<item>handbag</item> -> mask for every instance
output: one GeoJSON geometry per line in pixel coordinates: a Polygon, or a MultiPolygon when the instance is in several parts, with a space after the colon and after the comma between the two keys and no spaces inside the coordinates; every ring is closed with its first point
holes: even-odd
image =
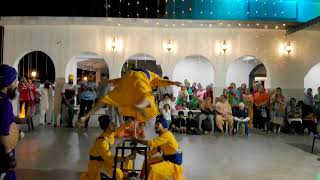
{"type": "Polygon", "coordinates": [[[260,109],[261,117],[266,118],[267,118],[267,113],[265,108],[264,107],[260,109]]]}

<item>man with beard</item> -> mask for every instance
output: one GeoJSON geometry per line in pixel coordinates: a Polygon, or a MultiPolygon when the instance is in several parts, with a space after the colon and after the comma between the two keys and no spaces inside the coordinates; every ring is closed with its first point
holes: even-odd
{"type": "MultiPolygon", "coordinates": [[[[112,122],[112,118],[108,115],[104,115],[99,117],[98,122],[99,120],[99,125],[102,131],[102,132],[96,140],[90,151],[89,156],[90,156],[90,160],[88,164],[88,172],[81,176],[80,180],[101,180],[101,172],[105,172],[110,178],[114,170],[114,161],[115,157],[112,153],[111,148],[115,141],[115,134],[117,130],[114,122],[112,122]]],[[[117,157],[117,162],[124,162],[125,169],[132,169],[132,163],[130,160],[135,160],[135,155],[134,154],[124,157],[117,157]]],[[[123,172],[120,168],[116,168],[116,180],[120,180],[127,179],[123,172]]]]}
{"type": "Polygon", "coordinates": [[[12,123],[14,123],[15,118],[13,113],[13,109],[11,101],[15,98],[16,94],[17,87],[16,76],[17,78],[17,73],[15,69],[7,65],[0,65],[0,110],[1,108],[0,115],[0,146],[4,147],[0,155],[0,163],[1,165],[0,170],[0,174],[5,173],[5,180],[16,180],[16,175],[14,170],[15,164],[15,150],[11,148],[8,144],[11,144],[11,140],[10,127],[12,123]]]}
{"type": "MultiPolygon", "coordinates": [[[[179,145],[174,136],[168,129],[168,122],[162,117],[158,117],[155,123],[155,131],[159,136],[151,140],[142,140],[134,138],[133,140],[138,143],[145,145],[147,145],[152,148],[148,153],[148,175],[147,180],[166,180],[171,177],[173,180],[184,180],[183,174],[182,159],[182,153],[180,149],[179,150],[179,145]],[[159,153],[163,156],[154,156],[159,153]]],[[[144,179],[145,170],[143,169],[141,172],[141,179],[144,179]]],[[[141,151],[137,153],[142,154],[141,151]]]]}
{"type": "MultiPolygon", "coordinates": [[[[74,99],[77,94],[77,89],[76,85],[73,84],[74,77],[73,75],[69,75],[68,79],[68,83],[65,83],[62,89],[62,108],[64,111],[62,112],[67,112],[68,116],[67,123],[67,127],[69,128],[73,128],[73,122],[72,122],[74,114],[74,109],[75,101],[74,99]]],[[[65,116],[67,115],[65,114],[64,114],[65,116]]]]}

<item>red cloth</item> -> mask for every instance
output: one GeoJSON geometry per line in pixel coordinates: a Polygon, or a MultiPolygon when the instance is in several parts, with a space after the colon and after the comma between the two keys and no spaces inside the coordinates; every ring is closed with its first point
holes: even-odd
{"type": "Polygon", "coordinates": [[[34,84],[30,83],[25,84],[23,83],[19,83],[18,88],[20,96],[20,101],[26,101],[31,102],[35,100],[36,86],[34,84]]]}
{"type": "Polygon", "coordinates": [[[254,104],[257,106],[261,104],[263,102],[268,103],[269,97],[270,96],[266,93],[261,94],[258,92],[254,94],[254,104]]]}
{"type": "Polygon", "coordinates": [[[213,102],[214,101],[213,96],[213,92],[214,91],[210,90],[206,92],[205,92],[203,97],[204,101],[207,97],[211,97],[211,101],[213,102]]]}

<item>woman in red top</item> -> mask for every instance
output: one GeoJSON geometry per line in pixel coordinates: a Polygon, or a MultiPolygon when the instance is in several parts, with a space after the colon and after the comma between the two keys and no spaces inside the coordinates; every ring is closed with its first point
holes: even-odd
{"type": "Polygon", "coordinates": [[[268,105],[269,97],[267,93],[265,92],[265,88],[262,86],[260,86],[258,92],[254,94],[254,110],[253,117],[254,115],[253,124],[255,128],[263,129],[266,131],[268,131],[268,124],[269,126],[268,117],[268,105]]]}
{"type": "Polygon", "coordinates": [[[19,98],[20,100],[20,110],[21,112],[22,105],[25,104],[25,112],[28,112],[28,107],[33,107],[35,103],[35,98],[36,88],[34,84],[33,84],[31,80],[30,79],[28,83],[25,77],[22,77],[21,80],[18,85],[18,88],[20,96],[19,98]]]}

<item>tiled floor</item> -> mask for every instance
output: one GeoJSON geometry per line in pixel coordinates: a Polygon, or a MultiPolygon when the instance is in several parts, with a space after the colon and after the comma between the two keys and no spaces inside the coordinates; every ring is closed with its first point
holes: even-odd
{"type": "MultiPolygon", "coordinates": [[[[316,180],[317,174],[320,174],[320,161],[317,161],[318,155],[310,153],[312,137],[307,135],[301,136],[280,134],[282,135],[269,134],[265,134],[258,132],[251,132],[248,138],[238,136],[218,135],[213,136],[209,135],[198,136],[180,135],[176,136],[179,141],[184,153],[184,160],[183,164],[186,178],[190,180],[316,180]]],[[[88,159],[88,151],[95,138],[99,132],[99,128],[92,128],[87,131],[77,131],[72,129],[47,127],[41,128],[38,127],[37,130],[26,135],[25,139],[18,145],[17,150],[18,168],[17,172],[18,176],[18,180],[72,180],[79,179],[80,173],[86,170],[88,159]]],[[[320,153],[319,141],[315,152],[320,153]]],[[[150,132],[149,136],[153,136],[150,132]]]]}

